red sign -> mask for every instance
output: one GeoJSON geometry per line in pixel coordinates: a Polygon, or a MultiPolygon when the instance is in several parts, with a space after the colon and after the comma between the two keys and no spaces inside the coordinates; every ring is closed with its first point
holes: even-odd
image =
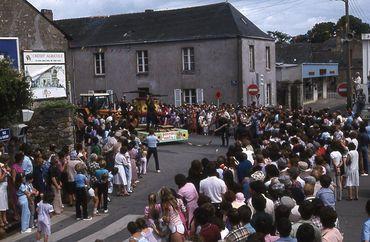
{"type": "Polygon", "coordinates": [[[347,97],[347,83],[343,82],[344,83],[340,83],[337,88],[337,91],[339,95],[343,97],[347,97]]]}
{"type": "Polygon", "coordinates": [[[217,91],[215,95],[216,99],[220,99],[222,95],[220,91],[217,91]]]}
{"type": "Polygon", "coordinates": [[[259,92],[259,88],[256,84],[252,84],[248,86],[248,94],[252,96],[256,96],[259,92]]]}

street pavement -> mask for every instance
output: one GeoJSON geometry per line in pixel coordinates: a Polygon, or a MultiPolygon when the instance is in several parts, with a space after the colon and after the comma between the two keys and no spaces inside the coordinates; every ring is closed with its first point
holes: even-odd
{"type": "MultiPolygon", "coordinates": [[[[154,162],[153,157],[150,161],[149,166],[149,172],[140,182],[134,193],[129,197],[111,197],[112,201],[109,205],[109,214],[95,217],[90,221],[76,221],[74,209],[69,207],[65,207],[65,212],[61,215],[52,218],[52,233],[50,241],[77,242],[90,242],[100,238],[107,242],[115,242],[124,241],[130,236],[126,228],[128,222],[132,221],[143,215],[144,208],[147,203],[147,195],[151,192],[156,192],[163,186],[176,188],[173,178],[176,174],[181,173],[186,174],[192,160],[206,157],[210,159],[215,159],[220,155],[226,154],[226,148],[220,147],[220,141],[218,137],[204,136],[196,136],[192,135],[189,140],[193,145],[182,143],[162,145],[158,148],[161,169],[161,173],[154,173],[154,162]],[[211,145],[198,147],[197,145],[203,145],[208,143],[213,137],[213,141],[211,145]]],[[[337,203],[337,209],[339,216],[342,232],[344,232],[345,240],[349,242],[360,241],[360,233],[362,223],[366,216],[364,208],[367,200],[370,196],[370,192],[369,188],[370,182],[368,177],[362,177],[360,181],[360,201],[342,201],[337,203]]],[[[7,242],[20,241],[24,242],[35,241],[35,234],[23,234],[17,233],[2,241],[7,242]]]]}
{"type": "Polygon", "coordinates": [[[306,109],[310,108],[315,111],[320,110],[324,108],[328,108],[333,111],[337,111],[337,110],[341,111],[345,111],[346,109],[346,98],[340,97],[336,97],[334,98],[322,99],[315,102],[304,105],[305,110],[306,109]]]}

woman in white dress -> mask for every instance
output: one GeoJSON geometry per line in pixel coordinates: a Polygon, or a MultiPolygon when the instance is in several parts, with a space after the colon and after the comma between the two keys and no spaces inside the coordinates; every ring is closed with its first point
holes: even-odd
{"type": "Polygon", "coordinates": [[[6,212],[8,209],[8,202],[7,189],[8,185],[7,183],[7,179],[9,172],[3,163],[0,163],[0,227],[6,226],[8,223],[6,216],[6,212]]]}
{"type": "Polygon", "coordinates": [[[127,152],[127,148],[126,146],[122,146],[120,150],[121,151],[117,153],[115,157],[115,162],[114,167],[118,169],[117,175],[116,173],[114,177],[113,183],[118,186],[117,196],[128,196],[129,194],[126,189],[127,183],[127,179],[125,171],[125,166],[126,166],[128,162],[125,155],[127,152]]]}
{"type": "Polygon", "coordinates": [[[359,178],[359,155],[356,149],[356,145],[353,143],[349,143],[348,148],[349,148],[349,152],[347,158],[347,162],[346,160],[347,165],[346,176],[347,176],[346,185],[348,189],[348,196],[347,200],[358,200],[358,196],[359,178]]]}

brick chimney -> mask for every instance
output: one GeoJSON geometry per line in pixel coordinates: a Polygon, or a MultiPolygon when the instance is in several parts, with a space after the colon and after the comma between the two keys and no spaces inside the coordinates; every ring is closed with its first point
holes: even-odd
{"type": "Polygon", "coordinates": [[[53,11],[48,9],[42,9],[41,12],[45,17],[51,21],[53,21],[53,11]]]}

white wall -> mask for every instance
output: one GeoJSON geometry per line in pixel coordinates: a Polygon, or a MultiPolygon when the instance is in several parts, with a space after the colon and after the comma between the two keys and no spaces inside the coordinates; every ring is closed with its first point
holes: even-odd
{"type": "Polygon", "coordinates": [[[362,34],[363,46],[363,76],[362,74],[363,82],[363,89],[367,98],[367,104],[369,100],[369,91],[367,87],[367,83],[370,82],[369,78],[370,76],[370,34],[362,34]]]}

